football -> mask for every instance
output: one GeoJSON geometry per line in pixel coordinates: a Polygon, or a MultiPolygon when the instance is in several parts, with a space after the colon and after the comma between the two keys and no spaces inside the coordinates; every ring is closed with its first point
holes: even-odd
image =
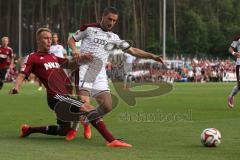
{"type": "Polygon", "coordinates": [[[208,128],[204,130],[203,131],[201,134],[201,142],[204,146],[209,147],[214,147],[218,146],[221,142],[221,134],[218,129],[214,128],[208,128]]]}

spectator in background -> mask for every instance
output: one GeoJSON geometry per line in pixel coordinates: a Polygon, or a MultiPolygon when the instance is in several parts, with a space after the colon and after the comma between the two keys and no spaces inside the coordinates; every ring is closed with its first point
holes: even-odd
{"type": "Polygon", "coordinates": [[[50,48],[50,53],[54,54],[56,56],[62,58],[67,58],[67,53],[63,46],[59,44],[59,38],[57,33],[52,33],[52,44],[50,48]]]}
{"type": "Polygon", "coordinates": [[[110,59],[107,63],[106,68],[106,72],[108,79],[112,79],[112,63],[110,59]]]}
{"type": "Polygon", "coordinates": [[[5,76],[7,72],[7,70],[10,66],[11,69],[13,66],[13,52],[12,48],[11,48],[8,46],[9,42],[9,38],[7,37],[2,37],[1,41],[0,52],[0,90],[2,89],[3,85],[3,80],[5,80],[5,76]]]}

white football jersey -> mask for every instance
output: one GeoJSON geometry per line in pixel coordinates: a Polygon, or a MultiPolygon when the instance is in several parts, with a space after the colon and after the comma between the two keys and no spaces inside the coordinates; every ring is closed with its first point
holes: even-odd
{"type": "MultiPolygon", "coordinates": [[[[105,67],[107,63],[108,58],[111,51],[107,50],[106,47],[107,44],[118,44],[122,42],[117,34],[114,34],[114,33],[110,31],[106,31],[101,28],[99,24],[97,24],[90,26],[86,26],[86,27],[79,30],[73,35],[73,38],[77,41],[82,40],[80,50],[81,53],[92,53],[94,58],[93,57],[93,61],[86,64],[80,64],[79,80],[92,83],[96,81],[96,79],[107,79],[106,71],[105,67]]],[[[128,49],[126,48],[120,48],[123,49],[128,49]]]]}
{"type": "Polygon", "coordinates": [[[51,53],[58,57],[63,58],[64,58],[64,54],[66,54],[67,53],[63,46],[58,44],[56,45],[51,45],[50,49],[50,53],[51,53]]]}
{"type": "MultiPolygon", "coordinates": [[[[240,52],[240,37],[238,36],[236,36],[231,44],[231,47],[237,50],[237,52],[240,52]]],[[[240,65],[240,58],[237,58],[236,61],[236,65],[240,65]]]]}
{"type": "Polygon", "coordinates": [[[239,50],[240,52],[240,44],[239,40],[237,41],[233,41],[231,45],[231,47],[236,48],[238,52],[239,50]]]}

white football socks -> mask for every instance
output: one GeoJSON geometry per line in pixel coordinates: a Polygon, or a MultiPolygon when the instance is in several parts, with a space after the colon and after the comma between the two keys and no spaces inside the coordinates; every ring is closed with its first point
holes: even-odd
{"type": "Polygon", "coordinates": [[[234,96],[239,92],[239,89],[237,85],[232,89],[232,90],[231,94],[229,95],[233,97],[234,96]]]}

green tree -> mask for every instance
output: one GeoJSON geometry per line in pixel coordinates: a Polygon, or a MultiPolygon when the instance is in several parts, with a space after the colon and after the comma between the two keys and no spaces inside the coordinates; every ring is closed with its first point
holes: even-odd
{"type": "Polygon", "coordinates": [[[220,27],[220,23],[217,17],[213,16],[212,18],[211,16],[211,21],[208,22],[208,28],[209,34],[208,38],[209,50],[209,54],[213,56],[222,56],[226,53],[223,51],[227,50],[223,48],[224,45],[225,47],[228,42],[226,38],[222,32],[221,33],[220,27]]]}
{"type": "Polygon", "coordinates": [[[186,14],[184,15],[183,20],[181,24],[183,26],[180,26],[182,30],[181,31],[181,36],[180,34],[181,39],[180,39],[182,50],[188,54],[194,54],[205,53],[208,49],[208,45],[207,41],[208,31],[206,24],[203,21],[200,15],[199,15],[192,10],[186,11],[186,14]]]}

